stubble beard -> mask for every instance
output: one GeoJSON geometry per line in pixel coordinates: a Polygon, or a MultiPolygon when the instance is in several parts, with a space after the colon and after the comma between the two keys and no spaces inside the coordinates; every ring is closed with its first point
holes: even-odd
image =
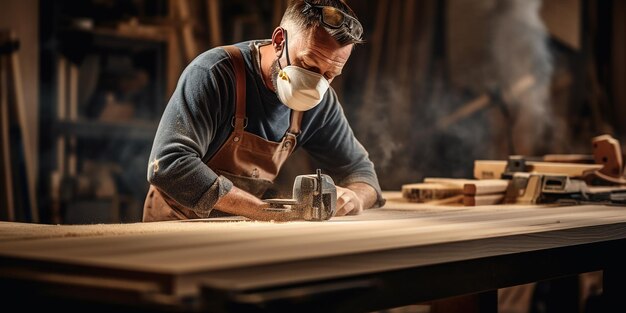
{"type": "Polygon", "coordinates": [[[276,59],[272,64],[270,68],[270,78],[275,92],[279,91],[278,90],[277,85],[278,74],[280,70],[280,68],[278,64],[278,59],[276,59]]]}

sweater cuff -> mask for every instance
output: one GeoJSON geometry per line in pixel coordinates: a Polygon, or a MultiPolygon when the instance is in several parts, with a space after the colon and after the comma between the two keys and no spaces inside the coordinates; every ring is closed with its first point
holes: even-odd
{"type": "Polygon", "coordinates": [[[192,209],[202,218],[208,218],[217,201],[227,194],[232,188],[233,184],[230,180],[223,176],[218,176],[214,183],[210,186],[208,190],[203,194],[197,203],[192,209]]]}

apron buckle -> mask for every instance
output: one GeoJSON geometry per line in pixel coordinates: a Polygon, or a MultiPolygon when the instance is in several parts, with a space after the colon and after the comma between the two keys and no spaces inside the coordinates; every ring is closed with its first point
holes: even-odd
{"type": "MultiPolygon", "coordinates": [[[[243,128],[245,129],[248,125],[248,118],[246,117],[244,117],[244,123],[243,128]]],[[[231,121],[231,125],[234,129],[235,125],[236,118],[234,115],[231,121]]]]}

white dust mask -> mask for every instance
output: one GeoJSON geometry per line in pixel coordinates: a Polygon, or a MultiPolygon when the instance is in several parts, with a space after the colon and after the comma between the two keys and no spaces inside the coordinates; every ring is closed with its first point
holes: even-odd
{"type": "MultiPolygon", "coordinates": [[[[285,30],[285,49],[288,66],[287,66],[279,71],[276,84],[277,90],[277,94],[281,102],[290,108],[297,111],[306,111],[312,109],[320,103],[329,86],[329,81],[319,74],[290,64],[287,47],[286,32],[285,30]]],[[[280,62],[278,64],[280,68],[280,62]]]]}

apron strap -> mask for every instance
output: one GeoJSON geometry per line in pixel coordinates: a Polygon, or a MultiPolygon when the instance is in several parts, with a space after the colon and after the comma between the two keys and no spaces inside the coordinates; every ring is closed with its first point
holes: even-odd
{"type": "Polygon", "coordinates": [[[236,107],[233,125],[236,131],[241,132],[247,126],[246,109],[246,76],[243,57],[240,49],[233,45],[223,46],[223,48],[229,55],[234,67],[234,71],[236,79],[236,107]]]}
{"type": "Polygon", "coordinates": [[[288,132],[297,135],[300,133],[301,129],[301,124],[303,112],[299,111],[291,110],[291,114],[290,125],[288,132]]]}
{"type": "MultiPolygon", "coordinates": [[[[245,93],[246,89],[246,77],[243,57],[240,49],[233,45],[229,45],[222,48],[229,54],[233,64],[236,78],[236,105],[235,116],[233,125],[236,131],[241,132],[247,126],[246,109],[246,97],[245,93]]],[[[289,132],[296,135],[300,133],[301,129],[302,113],[304,112],[292,110],[291,113],[289,132]]]]}

